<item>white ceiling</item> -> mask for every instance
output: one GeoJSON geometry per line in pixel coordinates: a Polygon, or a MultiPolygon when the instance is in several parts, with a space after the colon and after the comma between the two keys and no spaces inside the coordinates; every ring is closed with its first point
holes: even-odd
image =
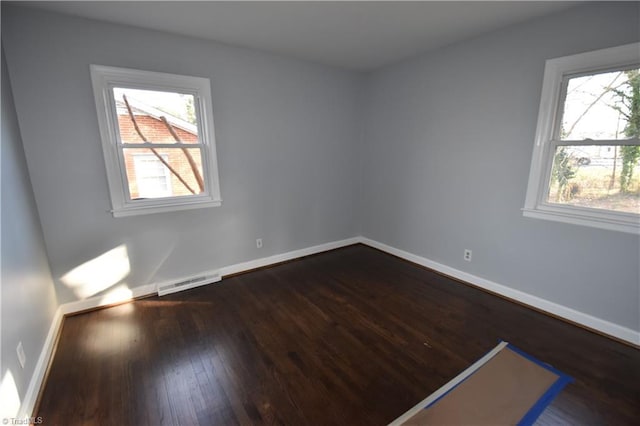
{"type": "Polygon", "coordinates": [[[214,2],[210,1],[190,2],[167,1],[159,2],[103,2],[78,1],[74,2],[32,2],[30,6],[88,18],[158,30],[267,51],[334,66],[358,70],[371,70],[429,50],[571,7],[578,3],[559,1],[518,1],[378,2],[374,1],[308,2],[273,2],[269,1],[249,2],[214,2]]]}

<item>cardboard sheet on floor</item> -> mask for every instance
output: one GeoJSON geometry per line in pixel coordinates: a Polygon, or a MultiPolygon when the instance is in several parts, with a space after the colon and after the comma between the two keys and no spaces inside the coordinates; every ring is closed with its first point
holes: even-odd
{"type": "Polygon", "coordinates": [[[390,424],[393,425],[531,425],[549,404],[572,378],[548,365],[543,363],[505,342],[501,342],[498,346],[458,376],[390,424]]]}

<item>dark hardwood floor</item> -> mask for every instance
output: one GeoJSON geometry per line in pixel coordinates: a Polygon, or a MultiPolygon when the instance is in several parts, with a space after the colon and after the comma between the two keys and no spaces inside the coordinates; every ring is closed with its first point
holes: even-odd
{"type": "Polygon", "coordinates": [[[37,414],[50,425],[208,425],[259,424],[316,425],[385,425],[458,374],[503,339],[576,378],[540,417],[539,424],[628,425],[640,423],[640,351],[494,296],[367,247],[358,245],[225,279],[219,283],[164,297],[154,297],[66,318],[37,414]]]}

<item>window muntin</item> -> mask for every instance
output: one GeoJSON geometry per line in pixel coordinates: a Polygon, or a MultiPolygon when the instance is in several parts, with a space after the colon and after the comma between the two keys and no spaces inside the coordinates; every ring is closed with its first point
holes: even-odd
{"type": "Polygon", "coordinates": [[[638,72],[640,61],[640,44],[628,45],[549,60],[546,65],[534,151],[524,211],[525,216],[635,233],[640,233],[640,143],[638,136],[640,113],[640,78],[638,72]]]}
{"type": "Polygon", "coordinates": [[[91,70],[111,196],[114,216],[160,212],[220,205],[220,201],[209,83],[208,79],[92,65],[91,70]],[[136,159],[145,157],[156,166],[155,177],[148,176],[141,181],[136,174],[136,159]]]}

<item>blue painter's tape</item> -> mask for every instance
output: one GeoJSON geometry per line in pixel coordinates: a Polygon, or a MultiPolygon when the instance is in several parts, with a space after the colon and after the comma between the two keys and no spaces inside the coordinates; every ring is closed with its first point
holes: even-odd
{"type": "Polygon", "coordinates": [[[535,421],[562,390],[566,385],[574,381],[572,377],[526,353],[511,344],[507,344],[506,348],[507,348],[545,369],[559,376],[558,378],[554,383],[540,398],[525,415],[518,424],[520,426],[527,426],[532,425],[535,421]]]}
{"type": "Polygon", "coordinates": [[[517,426],[526,426],[533,425],[536,420],[567,384],[571,383],[574,379],[571,377],[563,374],[562,376],[558,378],[554,384],[550,387],[532,407],[519,422],[517,426]]]}

